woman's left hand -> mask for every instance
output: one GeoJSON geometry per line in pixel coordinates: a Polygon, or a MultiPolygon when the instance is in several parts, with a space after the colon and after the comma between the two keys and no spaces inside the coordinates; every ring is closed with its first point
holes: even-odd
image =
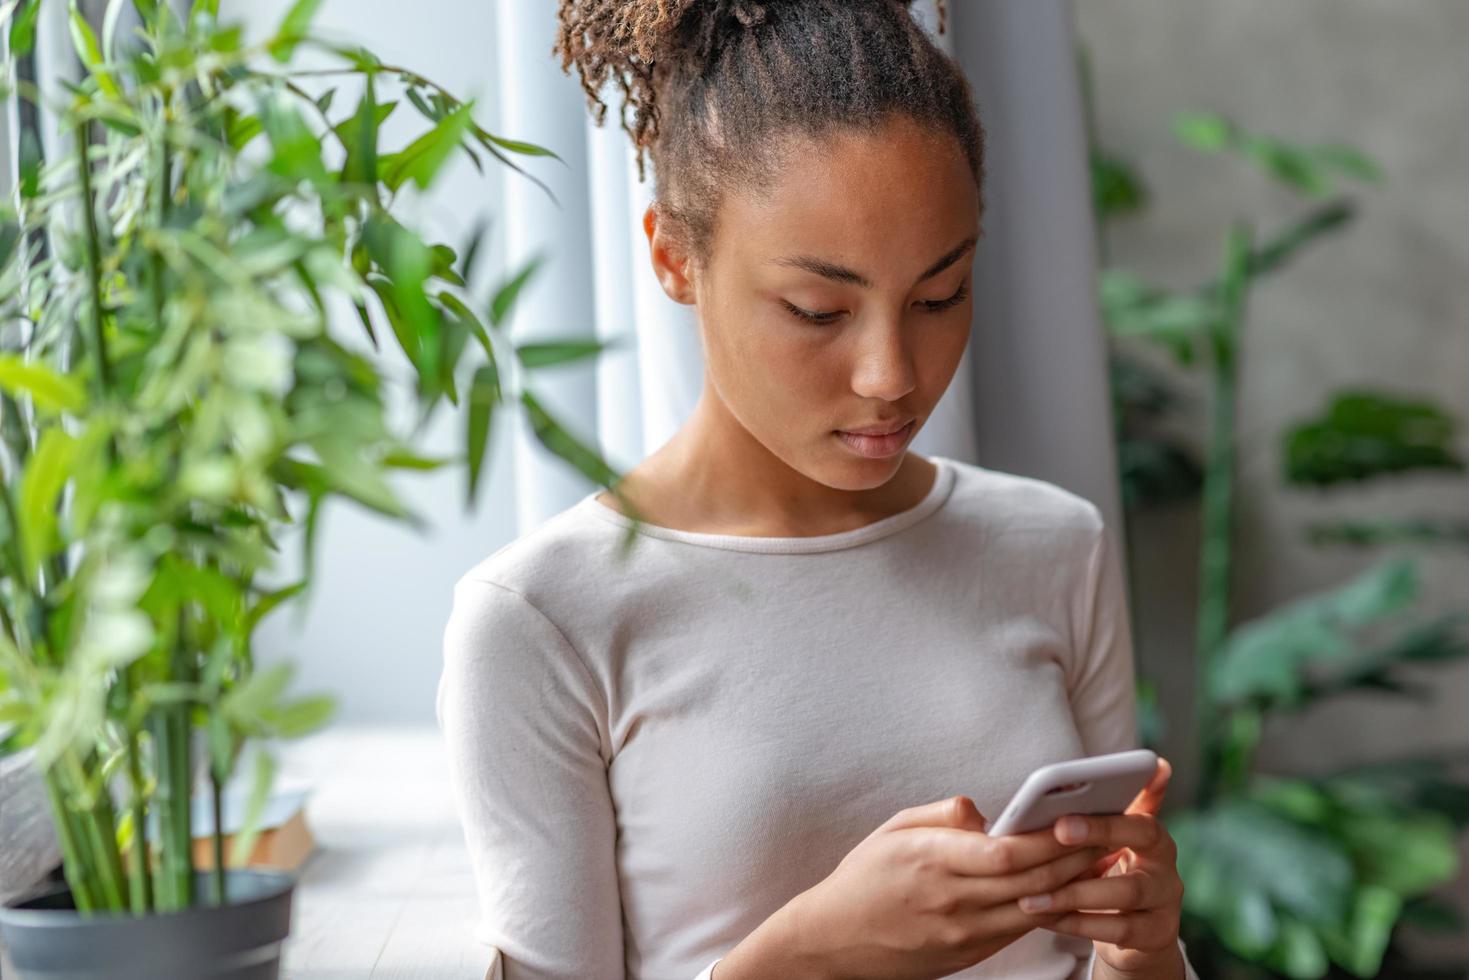
{"type": "Polygon", "coordinates": [[[1093,842],[1114,849],[1082,876],[1048,894],[1049,904],[1043,907],[1030,904],[1030,898],[1020,900],[1020,907],[1029,912],[1068,912],[1044,929],[1093,939],[1098,961],[1120,976],[1185,976],[1178,938],[1184,887],[1176,869],[1177,845],[1157,817],[1171,772],[1171,765],[1162,757],[1152,780],[1121,815],[1068,816],[1057,821],[1054,831],[1061,843],[1093,842]],[[1070,836],[1070,821],[1080,820],[1081,836],[1070,836]]]}

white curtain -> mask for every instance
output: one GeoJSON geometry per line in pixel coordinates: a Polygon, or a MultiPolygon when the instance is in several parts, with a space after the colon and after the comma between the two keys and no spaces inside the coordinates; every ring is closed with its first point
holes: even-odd
{"type": "MultiPolygon", "coordinates": [[[[1096,501],[1111,521],[1119,517],[1115,460],[1108,413],[1104,342],[1095,301],[1095,254],[1071,6],[1066,0],[965,0],[949,4],[947,33],[938,35],[933,0],[919,0],[914,8],[940,46],[957,55],[972,83],[988,138],[985,233],[976,257],[976,311],[970,347],[945,396],[912,448],[1050,480],[1096,501]]],[[[652,183],[638,183],[630,143],[616,122],[616,95],[609,87],[607,124],[593,126],[578,82],[547,57],[556,25],[539,4],[499,0],[498,85],[501,130],[555,149],[571,166],[538,169],[563,203],[559,210],[538,190],[512,177],[504,182],[504,256],[512,268],[539,251],[553,258],[516,313],[512,326],[518,338],[561,335],[571,324],[594,324],[597,334],[636,342],[603,356],[595,368],[545,377],[538,387],[583,435],[597,438],[612,464],[627,469],[666,441],[686,420],[702,388],[702,358],[692,309],[669,301],[653,276],[641,223],[652,183]]],[[[520,531],[528,531],[590,490],[588,485],[542,451],[524,424],[517,433],[514,466],[520,531]]]]}

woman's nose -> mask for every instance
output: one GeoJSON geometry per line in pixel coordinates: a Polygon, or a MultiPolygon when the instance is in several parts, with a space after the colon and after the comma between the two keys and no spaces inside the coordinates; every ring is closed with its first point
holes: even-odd
{"type": "Polygon", "coordinates": [[[916,372],[914,368],[912,351],[900,320],[865,325],[857,344],[852,372],[852,387],[855,394],[894,402],[912,391],[916,384],[916,372]]]}

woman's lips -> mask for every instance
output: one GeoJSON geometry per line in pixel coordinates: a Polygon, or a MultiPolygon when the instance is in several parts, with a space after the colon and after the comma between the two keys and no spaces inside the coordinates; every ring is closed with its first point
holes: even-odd
{"type": "Polygon", "coordinates": [[[916,419],[892,434],[878,436],[856,434],[836,429],[836,433],[842,441],[860,455],[870,458],[883,458],[891,456],[900,451],[913,433],[916,419]]]}

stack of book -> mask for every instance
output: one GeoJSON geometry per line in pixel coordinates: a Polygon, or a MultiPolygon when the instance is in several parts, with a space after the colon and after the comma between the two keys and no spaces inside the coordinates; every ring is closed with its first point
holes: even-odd
{"type": "MultiPolygon", "coordinates": [[[[259,834],[249,855],[241,866],[293,871],[299,868],[312,853],[316,843],[306,821],[305,804],[310,791],[308,785],[287,783],[273,787],[264,809],[259,834]]],[[[213,868],[213,810],[209,795],[196,793],[192,801],[192,826],[195,869],[204,870],[213,868]]],[[[248,787],[231,785],[222,792],[222,825],[225,832],[224,851],[227,867],[235,867],[232,856],[236,837],[243,827],[248,795],[248,787]]]]}
{"type": "MultiPolygon", "coordinates": [[[[273,788],[264,807],[258,833],[251,851],[242,862],[236,863],[233,854],[236,840],[244,826],[249,793],[248,787],[232,783],[222,790],[221,801],[224,852],[226,867],[248,867],[295,872],[309,857],[316,845],[306,819],[305,806],[311,788],[306,783],[279,783],[273,788]]],[[[208,787],[206,783],[193,794],[191,816],[192,850],[196,870],[202,871],[214,868],[213,809],[208,787]]],[[[156,851],[158,836],[157,812],[149,816],[148,841],[156,851]]],[[[130,849],[124,847],[122,854],[125,863],[130,849]]]]}

